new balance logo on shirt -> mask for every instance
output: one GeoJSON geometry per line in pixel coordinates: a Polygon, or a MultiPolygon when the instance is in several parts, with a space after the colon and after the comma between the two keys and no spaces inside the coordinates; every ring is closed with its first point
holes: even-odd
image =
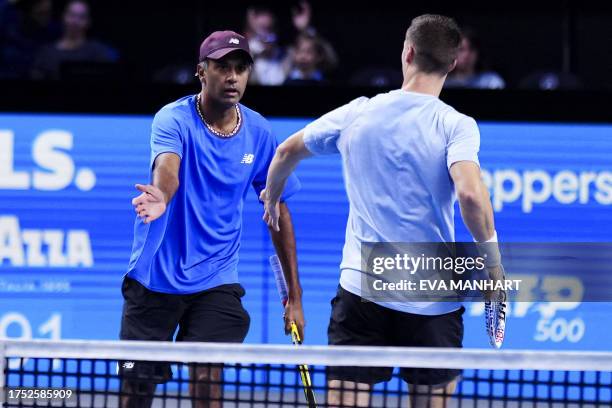
{"type": "Polygon", "coordinates": [[[244,155],[240,163],[243,164],[252,164],[254,159],[254,154],[244,154],[244,155]]]}

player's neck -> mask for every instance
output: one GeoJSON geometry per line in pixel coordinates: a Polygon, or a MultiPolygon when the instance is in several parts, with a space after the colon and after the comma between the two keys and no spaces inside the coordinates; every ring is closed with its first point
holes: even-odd
{"type": "Polygon", "coordinates": [[[223,130],[227,128],[232,128],[236,125],[237,115],[235,105],[228,106],[216,103],[209,98],[204,97],[206,96],[202,92],[200,99],[202,114],[208,124],[220,130],[223,130]]]}
{"type": "Polygon", "coordinates": [[[412,92],[431,95],[439,98],[444,82],[446,76],[442,77],[436,75],[421,73],[415,73],[409,76],[405,76],[401,89],[408,92],[412,92]]]}

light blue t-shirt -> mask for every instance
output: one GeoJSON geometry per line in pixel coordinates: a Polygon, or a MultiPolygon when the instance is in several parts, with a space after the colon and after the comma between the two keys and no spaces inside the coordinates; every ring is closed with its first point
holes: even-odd
{"type": "MultiPolygon", "coordinates": [[[[341,153],[345,185],[350,205],[341,268],[340,284],[346,290],[357,295],[361,295],[361,242],[454,242],[454,204],[456,200],[453,183],[449,173],[450,166],[457,161],[472,161],[478,164],[478,154],[480,139],[479,131],[474,119],[458,112],[438,98],[430,95],[397,90],[370,98],[359,98],[323,116],[305,127],[304,143],[313,154],[326,154],[341,153]]],[[[405,312],[431,315],[447,313],[459,308],[461,304],[453,302],[377,302],[381,305],[405,312]]]]}
{"type": "MultiPolygon", "coordinates": [[[[230,138],[222,138],[214,135],[205,127],[196,110],[196,97],[192,95],[180,99],[164,107],[156,114],[152,124],[151,141],[151,166],[159,154],[169,152],[177,154],[181,159],[179,174],[180,185],[162,217],[146,225],[137,217],[135,221],[133,247],[127,275],[151,290],[165,293],[184,294],[197,292],[225,284],[238,282],[237,266],[242,224],[242,213],[244,200],[251,185],[257,195],[265,188],[267,172],[277,145],[269,124],[260,114],[241,105],[242,124],[237,134],[230,138]]],[[[295,176],[290,176],[282,200],[286,199],[299,190],[299,182],[295,176]]]]}

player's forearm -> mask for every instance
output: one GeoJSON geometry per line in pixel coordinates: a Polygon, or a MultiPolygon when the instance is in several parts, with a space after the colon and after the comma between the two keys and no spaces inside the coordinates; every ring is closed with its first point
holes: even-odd
{"type": "Polygon", "coordinates": [[[299,279],[297,263],[296,246],[294,231],[290,213],[285,203],[280,203],[279,231],[275,231],[270,228],[269,231],[278,256],[282,264],[290,302],[301,302],[302,294],[302,290],[299,279]]]}
{"type": "Polygon", "coordinates": [[[294,170],[301,160],[311,155],[305,146],[303,140],[303,131],[299,131],[290,137],[278,147],[274,157],[269,168],[267,177],[266,190],[271,201],[279,201],[288,177],[294,170]]]}
{"type": "Polygon", "coordinates": [[[170,166],[164,165],[159,165],[161,166],[156,166],[153,172],[153,185],[161,190],[164,195],[165,203],[168,204],[178,189],[180,184],[177,172],[170,166]]]}
{"type": "Polygon", "coordinates": [[[493,212],[488,192],[485,186],[480,182],[478,185],[468,189],[458,191],[458,198],[462,217],[465,224],[476,241],[483,242],[491,238],[494,234],[494,225],[493,212]]]}

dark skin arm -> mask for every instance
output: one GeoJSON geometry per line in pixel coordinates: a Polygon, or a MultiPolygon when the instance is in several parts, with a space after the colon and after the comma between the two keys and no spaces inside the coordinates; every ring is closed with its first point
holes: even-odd
{"type": "Polygon", "coordinates": [[[132,203],[138,216],[142,218],[144,223],[149,223],[160,217],[165,211],[168,204],[176,192],[179,186],[179,179],[178,177],[181,159],[174,153],[162,153],[156,157],[153,170],[153,183],[148,185],[136,184],[136,188],[143,193],[133,199],[132,203]]]}
{"type": "MultiPolygon", "coordinates": [[[[311,155],[304,145],[302,139],[303,131],[299,131],[278,147],[269,169],[266,187],[260,194],[260,199],[264,204],[264,214],[263,219],[268,226],[273,238],[275,233],[287,237],[286,242],[290,253],[295,257],[295,241],[290,217],[286,204],[279,201],[287,179],[300,160],[311,155]]],[[[290,266],[298,263],[289,259],[284,263],[277,245],[277,250],[283,266],[288,284],[288,290],[293,290],[295,299],[300,299],[299,303],[295,309],[300,311],[293,317],[303,340],[303,326],[300,328],[300,322],[304,323],[301,303],[301,288],[298,281],[297,266],[290,266]],[[292,282],[291,287],[288,282],[292,282]]],[[[285,323],[287,328],[292,316],[286,311],[285,323]]]]}
{"type": "Polygon", "coordinates": [[[297,264],[296,245],[294,231],[290,213],[287,204],[282,201],[279,205],[279,229],[277,230],[269,227],[271,238],[282,266],[288,292],[288,299],[285,309],[285,313],[284,318],[286,335],[290,330],[290,325],[291,321],[295,322],[301,339],[304,340],[304,329],[305,323],[302,306],[302,289],[299,280],[297,264]]]}

